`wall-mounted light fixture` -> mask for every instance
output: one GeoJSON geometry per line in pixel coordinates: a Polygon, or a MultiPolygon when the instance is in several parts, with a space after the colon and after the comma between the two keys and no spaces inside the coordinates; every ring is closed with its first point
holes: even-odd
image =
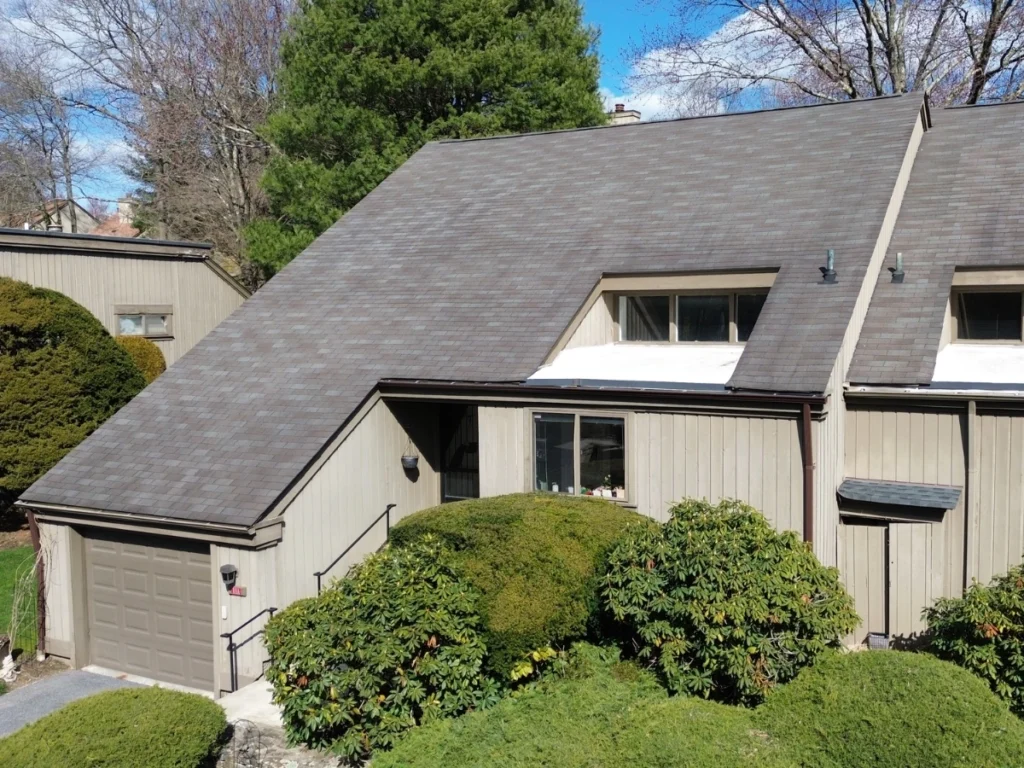
{"type": "Polygon", "coordinates": [[[230,564],[224,564],[220,569],[221,577],[226,589],[230,592],[236,583],[238,571],[237,566],[230,564]]]}
{"type": "Polygon", "coordinates": [[[835,255],[833,249],[827,249],[826,266],[819,268],[822,273],[824,283],[837,283],[837,274],[835,270],[835,255]]]}

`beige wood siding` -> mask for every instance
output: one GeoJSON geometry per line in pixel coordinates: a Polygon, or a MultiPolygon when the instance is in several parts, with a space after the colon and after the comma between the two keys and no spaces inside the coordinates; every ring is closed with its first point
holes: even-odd
{"type": "MultiPolygon", "coordinates": [[[[440,475],[438,471],[437,405],[421,402],[388,403],[378,401],[301,490],[284,511],[285,531],[279,548],[278,599],[282,607],[299,598],[316,592],[316,582],[313,573],[326,567],[368,528],[390,502],[398,505],[392,516],[392,524],[408,514],[440,503],[440,475]],[[420,455],[418,475],[409,475],[401,467],[401,457],[411,447],[420,455]]],[[[381,521],[330,573],[328,579],[343,576],[349,568],[385,543],[386,525],[381,521]]]]}
{"type": "Polygon", "coordinates": [[[886,605],[886,525],[854,523],[839,526],[839,567],[842,580],[849,594],[853,597],[861,622],[855,631],[844,640],[847,645],[865,644],[867,633],[883,633],[887,632],[886,605]]]}
{"type": "Polygon", "coordinates": [[[812,444],[814,464],[814,515],[813,548],[816,555],[823,564],[830,566],[838,565],[838,537],[839,515],[836,492],[843,478],[844,438],[847,415],[843,396],[834,394],[829,397],[828,407],[824,419],[812,423],[812,444]]]}
{"type": "Polygon", "coordinates": [[[46,631],[46,647],[48,652],[65,658],[70,658],[74,637],[73,625],[70,530],[68,526],[39,522],[40,543],[45,559],[46,631]]]}
{"type": "Polygon", "coordinates": [[[976,420],[973,460],[976,464],[975,517],[971,522],[969,560],[972,566],[968,575],[986,584],[993,576],[1006,572],[1008,568],[1021,562],[1024,551],[1024,415],[1011,415],[994,413],[979,413],[976,420]]]}
{"type": "Polygon", "coordinates": [[[922,610],[932,604],[943,592],[944,526],[931,524],[891,523],[889,527],[890,634],[897,646],[904,642],[911,641],[928,628],[921,617],[922,610]]]}
{"type": "Polygon", "coordinates": [[[627,491],[641,513],[664,521],[672,503],[686,497],[706,498],[713,502],[726,498],[738,498],[760,510],[779,530],[802,531],[802,464],[798,420],[792,419],[662,413],[635,413],[632,418],[631,446],[633,487],[627,491]]]}
{"type": "MultiPolygon", "coordinates": [[[[229,660],[227,650],[227,640],[219,636],[235,629],[266,608],[275,607],[280,609],[287,606],[278,602],[277,580],[279,547],[258,550],[233,548],[221,545],[211,545],[211,578],[213,582],[213,608],[215,615],[215,668],[218,691],[230,691],[229,660]],[[220,567],[229,563],[238,569],[237,585],[247,589],[244,597],[230,596],[222,581],[220,567]]],[[[237,651],[238,679],[240,687],[255,679],[262,673],[264,661],[268,658],[261,633],[269,617],[265,614],[234,636],[235,644],[246,643],[237,651]]]]}
{"type": "Polygon", "coordinates": [[[487,497],[529,490],[527,457],[531,449],[532,436],[526,435],[527,409],[514,407],[480,407],[479,409],[479,448],[480,496],[487,497]]]}
{"type": "Polygon", "coordinates": [[[169,366],[181,357],[245,300],[240,293],[202,261],[68,253],[48,253],[0,249],[0,276],[9,277],[63,293],[85,307],[100,320],[111,334],[117,334],[114,309],[118,305],[170,305],[173,309],[173,340],[157,341],[169,366]]]}
{"type": "Polygon", "coordinates": [[[586,314],[565,345],[564,350],[578,347],[602,345],[614,341],[614,319],[613,305],[614,297],[610,294],[601,294],[586,314]]]}

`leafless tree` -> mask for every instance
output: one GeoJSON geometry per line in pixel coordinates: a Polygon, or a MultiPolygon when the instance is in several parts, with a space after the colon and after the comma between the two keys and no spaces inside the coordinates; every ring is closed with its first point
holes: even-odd
{"type": "Polygon", "coordinates": [[[1018,100],[1024,92],[1024,2],[1020,0],[992,0],[986,5],[970,0],[665,0],[671,3],[673,23],[649,33],[632,51],[633,74],[630,84],[635,91],[659,91],[678,112],[693,113],[716,111],[737,102],[755,106],[848,99],[924,90],[940,103],[976,103],[983,100],[1018,100]],[[694,34],[692,30],[711,28],[711,33],[694,34]]]}
{"type": "Polygon", "coordinates": [[[213,241],[221,257],[238,263],[249,283],[256,279],[255,271],[244,270],[242,237],[245,226],[266,209],[258,182],[271,151],[256,129],[267,119],[275,95],[280,45],[295,0],[18,0],[16,32],[53,52],[61,60],[60,75],[76,95],[70,106],[117,124],[130,152],[125,168],[142,183],[144,205],[140,214],[161,235],[213,241]]]}

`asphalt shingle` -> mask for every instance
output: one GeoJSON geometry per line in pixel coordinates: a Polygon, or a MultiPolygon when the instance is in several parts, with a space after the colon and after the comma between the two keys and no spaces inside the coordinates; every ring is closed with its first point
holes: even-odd
{"type": "Polygon", "coordinates": [[[838,490],[839,496],[846,500],[888,505],[903,506],[948,510],[956,508],[961,492],[961,487],[941,485],[859,479],[844,479],[838,490]]]}
{"type": "Polygon", "coordinates": [[[921,103],[916,95],[834,105],[496,139],[432,144],[422,149],[213,332],[25,493],[23,500],[248,526],[269,509],[383,377],[479,381],[522,381],[536,369],[602,274],[776,267],[780,272],[731,382],[734,387],[776,391],[823,392],[840,347],[921,103]],[[836,249],[839,283],[823,286],[818,269],[828,248],[836,249]]]}

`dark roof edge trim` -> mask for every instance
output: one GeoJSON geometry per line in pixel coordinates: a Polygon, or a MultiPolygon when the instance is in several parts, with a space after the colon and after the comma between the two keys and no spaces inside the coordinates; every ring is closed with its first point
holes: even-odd
{"type": "Polygon", "coordinates": [[[140,525],[156,525],[174,528],[222,532],[236,535],[245,536],[249,534],[249,527],[244,525],[234,525],[223,523],[212,523],[179,518],[132,513],[51,503],[22,498],[17,500],[14,505],[19,508],[44,513],[50,512],[71,515],[76,517],[102,519],[124,523],[134,523],[140,525]]]}
{"type": "Polygon", "coordinates": [[[96,235],[77,233],[54,232],[34,230],[27,230],[16,228],[0,227],[0,235],[14,235],[67,240],[85,240],[99,243],[108,242],[126,244],[148,244],[171,247],[204,250],[209,250],[213,249],[213,244],[208,242],[167,240],[96,235]]]}

